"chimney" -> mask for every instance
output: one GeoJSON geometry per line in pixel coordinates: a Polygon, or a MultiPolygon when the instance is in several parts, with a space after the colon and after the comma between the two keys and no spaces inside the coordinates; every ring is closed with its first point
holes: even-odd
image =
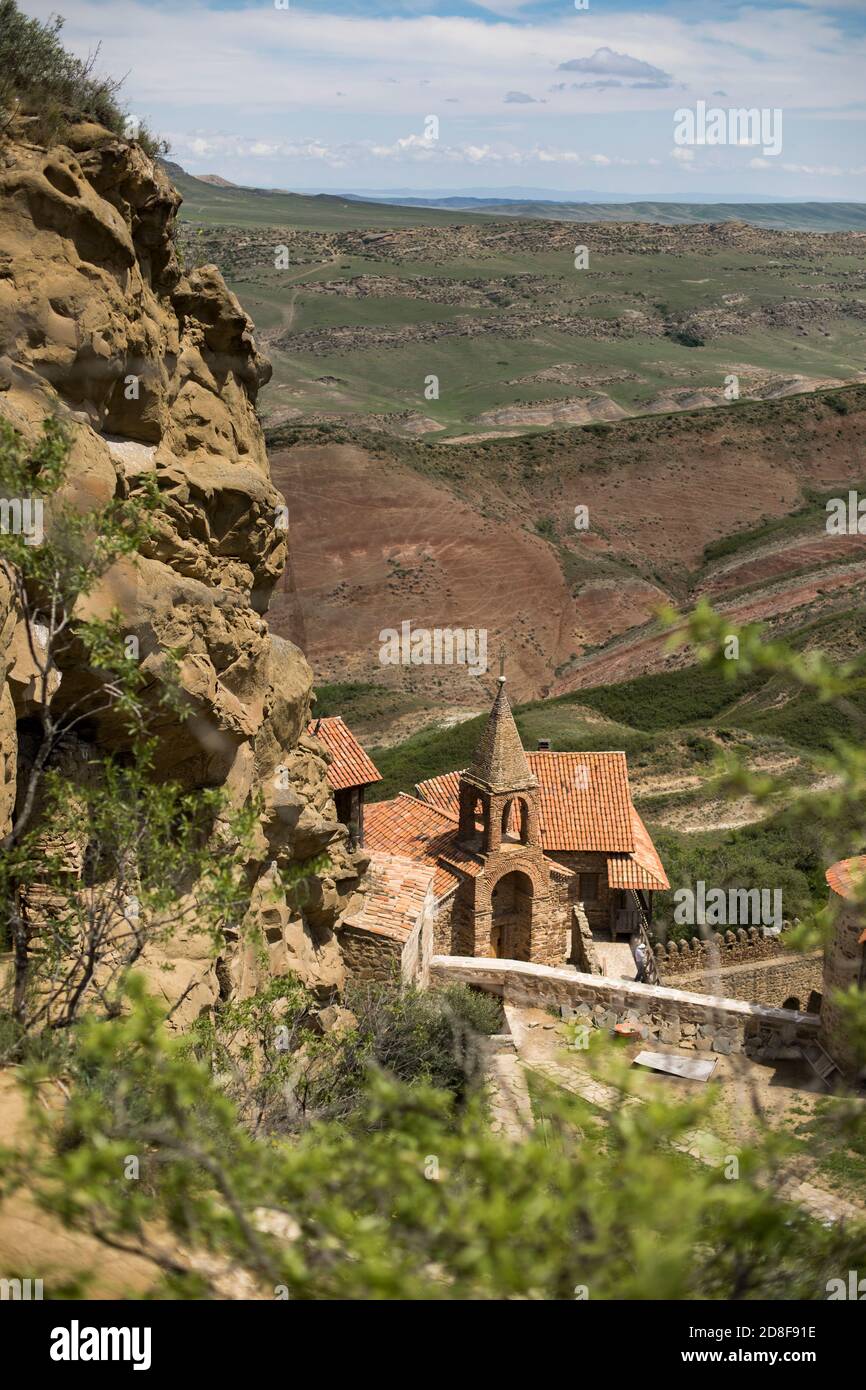
{"type": "Polygon", "coordinates": [[[537,742],[537,751],[551,751],[551,742],[549,738],[539,738],[537,742]]]}

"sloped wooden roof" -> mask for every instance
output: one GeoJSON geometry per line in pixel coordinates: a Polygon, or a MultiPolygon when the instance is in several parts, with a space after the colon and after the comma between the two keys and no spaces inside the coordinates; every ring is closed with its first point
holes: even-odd
{"type": "Polygon", "coordinates": [[[327,779],[333,791],[372,784],[381,780],[381,774],[339,715],[312,720],[306,732],[323,743],[331,755],[331,761],[327,769],[327,779]]]}

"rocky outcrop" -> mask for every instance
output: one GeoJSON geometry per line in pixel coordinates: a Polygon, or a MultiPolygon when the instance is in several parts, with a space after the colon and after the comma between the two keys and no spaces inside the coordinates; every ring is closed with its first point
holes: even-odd
{"type": "MultiPolygon", "coordinates": [[[[309,986],[326,993],[342,985],[342,965],[334,927],[355,899],[363,860],[350,852],[327,785],[323,749],[304,735],[311,702],[311,672],[300,650],[269,632],[266,616],[270,594],[287,561],[284,500],[273,486],[254,402],[271,369],[256,347],[252,324],[213,265],[184,272],[176,254],[174,224],[180,198],[166,174],[136,145],[90,123],[71,127],[63,145],[47,150],[27,141],[25,122],[7,132],[0,155],[0,412],[29,440],[49,414],[65,421],[72,443],[67,495],[83,508],[137,493],[146,477],[155,479],[161,501],[157,524],[141,555],[115,563],[78,611],[91,616],[119,608],[155,690],[167,647],[174,651],[187,706],[183,715],[159,709],[157,772],[168,771],[188,789],[224,787],[232,809],[261,792],[264,806],[247,875],[250,884],[249,917],[216,961],[209,940],[173,942],[164,955],[147,963],[155,984],[172,1001],[189,988],[182,1012],[188,1017],[226,991],[249,993],[266,972],[296,971],[309,986]],[[330,866],[312,879],[302,905],[293,907],[272,892],[274,871],[324,855],[330,866]]],[[[39,697],[11,595],[0,587],[0,829],[10,824],[21,722],[38,712],[39,697]]],[[[82,663],[69,660],[54,698],[60,708],[77,697],[89,676],[82,663]]],[[[98,751],[120,748],[123,735],[107,716],[87,733],[98,751]]]]}

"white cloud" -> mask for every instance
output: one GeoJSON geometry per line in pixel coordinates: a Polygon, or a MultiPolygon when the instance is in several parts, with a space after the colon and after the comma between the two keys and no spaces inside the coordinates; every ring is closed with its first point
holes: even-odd
{"type": "MultiPolygon", "coordinates": [[[[315,11],[294,0],[291,9],[279,12],[270,4],[251,5],[239,10],[209,9],[197,0],[163,9],[135,0],[109,6],[96,0],[63,0],[64,40],[83,54],[101,40],[100,69],[128,74],[127,91],[146,111],[163,102],[173,108],[215,105],[226,111],[265,111],[285,117],[327,108],[337,86],[354,112],[405,115],[417,110],[419,82],[429,82],[428,99],[460,99],[467,112],[495,114],[505,91],[532,92],[534,80],[546,85],[557,67],[603,81],[624,83],[609,92],[605,110],[667,109],[671,94],[661,85],[673,73],[698,93],[725,90],[733,104],[819,107],[859,101],[866,40],[839,31],[830,17],[804,8],[740,9],[696,24],[671,13],[605,12],[601,6],[579,17],[579,37],[589,56],[562,61],[575,42],[575,18],[520,20],[419,14],[391,17],[327,13],[327,0],[315,11]],[[629,52],[639,41],[640,58],[629,52]]],[[[560,95],[562,110],[595,113],[597,98],[579,82],[560,95]]],[[[22,0],[26,11],[47,18],[59,0],[22,0]]],[[[505,0],[502,9],[518,8],[505,0]]]]}
{"type": "MultiPolygon", "coordinates": [[[[131,107],[161,134],[172,130],[178,158],[256,160],[262,176],[284,183],[300,174],[287,168],[287,160],[345,165],[356,159],[411,163],[540,161],[602,168],[609,163],[671,166],[661,119],[673,115],[672,82],[689,84],[688,101],[722,91],[731,107],[784,107],[788,156],[791,180],[862,157],[818,123],[866,119],[861,97],[866,41],[836,24],[831,9],[768,0],[768,5],[700,8],[700,24],[691,11],[636,0],[628,10],[596,4],[576,19],[569,0],[543,17],[529,0],[484,0],[476,17],[423,13],[433,0],[406,0],[395,15],[328,13],[328,0],[291,0],[290,10],[276,10],[269,0],[216,10],[199,0],[19,0],[26,12],[45,18],[56,8],[65,15],[64,42],[84,56],[100,42],[99,71],[129,74],[125,88],[131,107]],[[423,131],[428,113],[439,114],[442,144],[434,150],[420,136],[394,138],[404,130],[423,131]],[[799,146],[790,113],[810,111],[812,129],[799,146]],[[208,142],[198,154],[194,140],[208,142]]],[[[715,164],[689,163],[691,151],[674,153],[681,169],[713,173],[715,164]]]]}
{"type": "MultiPolygon", "coordinates": [[[[647,87],[668,87],[673,85],[671,75],[647,62],[604,46],[597,49],[590,57],[574,59],[559,64],[559,70],[591,74],[603,79],[628,79],[647,87]]],[[[597,87],[607,85],[606,81],[586,85],[597,87]]],[[[620,86],[621,82],[613,81],[610,86],[620,86]]]]}
{"type": "Polygon", "coordinates": [[[586,155],[574,150],[538,145],[522,150],[512,146],[474,143],[454,145],[411,134],[388,144],[366,141],[339,144],[318,140],[271,142],[225,134],[175,133],[170,136],[173,155],[180,160],[190,155],[198,159],[237,158],[274,158],[318,161],[337,167],[344,167],[362,158],[391,163],[418,163],[518,165],[536,162],[603,166],[635,163],[598,153],[586,155]]]}

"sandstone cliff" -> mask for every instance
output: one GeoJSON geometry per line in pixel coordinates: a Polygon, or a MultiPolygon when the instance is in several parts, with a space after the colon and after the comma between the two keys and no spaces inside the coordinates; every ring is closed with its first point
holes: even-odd
{"type": "MultiPolygon", "coordinates": [[[[0,146],[0,412],[27,438],[35,437],[48,414],[62,418],[73,440],[68,492],[83,507],[134,493],[145,474],[154,474],[162,501],[156,533],[141,556],[112,566],[87,604],[92,613],[120,607],[128,633],[137,637],[145,672],[157,672],[162,648],[180,651],[180,682],[189,700],[188,717],[161,715],[158,765],[191,789],[223,786],[233,807],[261,790],[265,804],[248,873],[251,889],[248,925],[215,962],[207,941],[181,940],[167,949],[175,969],[166,974],[159,958],[148,962],[154,984],[173,1001],[192,983],[182,1014],[189,1018],[223,992],[249,992],[261,977],[262,937],[271,973],[295,972],[323,993],[342,984],[342,964],[334,927],[355,897],[363,861],[350,851],[327,785],[324,750],[304,734],[311,700],[311,673],[300,650],[270,633],[264,613],[287,556],[281,497],[272,484],[254,401],[271,368],[256,349],[252,324],[213,266],[183,272],[172,237],[180,195],[140,147],[90,123],[71,127],[63,144],[47,150],[29,142],[24,121],[0,146]],[[266,893],[274,869],[311,859],[326,850],[331,867],[317,876],[300,909],[266,893]]],[[[12,814],[19,743],[37,698],[20,618],[6,588],[0,591],[0,834],[12,814]]],[[[94,749],[81,748],[82,761],[114,745],[115,732],[105,723],[89,733],[94,749]]],[[[70,663],[55,697],[60,705],[74,694],[80,674],[70,663]]]]}

